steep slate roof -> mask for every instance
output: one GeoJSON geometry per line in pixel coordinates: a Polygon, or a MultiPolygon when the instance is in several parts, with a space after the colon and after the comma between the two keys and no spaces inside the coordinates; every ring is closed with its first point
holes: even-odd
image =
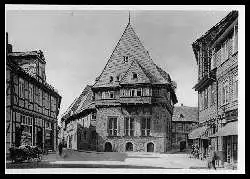
{"type": "MultiPolygon", "coordinates": [[[[171,82],[168,74],[162,72],[163,70],[158,67],[152,60],[149,55],[147,51],[142,44],[139,39],[132,27],[130,23],[128,23],[122,36],[116,46],[107,63],[99,77],[98,76],[95,83],[92,88],[99,87],[108,87],[114,85],[108,81],[112,75],[114,80],[119,75],[121,80],[125,73],[129,68],[135,59],[144,72],[149,79],[150,77],[150,82],[154,84],[167,84],[171,82]],[[123,59],[124,56],[128,56],[128,62],[124,62],[123,59]]],[[[118,85],[115,81],[114,81],[115,84],[118,85]]]]}
{"type": "Polygon", "coordinates": [[[176,122],[181,121],[189,121],[198,122],[198,108],[196,107],[180,106],[175,106],[174,109],[172,120],[172,121],[176,122]],[[181,115],[182,113],[183,117],[181,117],[181,115]]]}
{"type": "Polygon", "coordinates": [[[92,99],[93,93],[90,85],[87,85],[82,92],[79,97],[76,98],[63,115],[62,118],[65,119],[66,119],[71,116],[79,113],[83,110],[93,108],[94,106],[92,102],[92,99]]]}

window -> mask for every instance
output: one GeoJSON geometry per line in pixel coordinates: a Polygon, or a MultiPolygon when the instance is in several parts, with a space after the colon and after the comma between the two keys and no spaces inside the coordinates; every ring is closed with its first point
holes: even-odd
{"type": "Polygon", "coordinates": [[[150,96],[150,89],[149,88],[145,88],[144,91],[143,97],[144,96],[150,96]]]}
{"type": "Polygon", "coordinates": [[[234,80],[233,85],[233,93],[234,95],[233,94],[234,100],[237,100],[238,98],[238,77],[236,76],[234,76],[233,82],[234,80]]]}
{"type": "Polygon", "coordinates": [[[178,123],[177,125],[177,129],[178,131],[182,131],[183,129],[182,123],[178,123]]]}
{"type": "Polygon", "coordinates": [[[110,117],[108,121],[108,135],[111,136],[117,136],[117,127],[118,129],[117,124],[117,118],[115,117],[110,117]]]}
{"type": "Polygon", "coordinates": [[[33,102],[33,85],[31,84],[29,84],[29,101],[32,102],[33,102]]]}
{"type": "Polygon", "coordinates": [[[119,75],[116,76],[116,81],[119,81],[119,75]]]}
{"type": "Polygon", "coordinates": [[[123,63],[127,63],[128,61],[128,56],[123,56],[123,63]]]}
{"type": "Polygon", "coordinates": [[[127,90],[123,89],[121,91],[121,96],[126,96],[126,91],[127,90]]]}
{"type": "Polygon", "coordinates": [[[216,60],[216,57],[215,59],[216,53],[214,48],[212,51],[211,61],[211,65],[210,66],[212,71],[216,66],[216,62],[215,64],[216,60]]]}
{"type": "Polygon", "coordinates": [[[24,89],[25,99],[29,99],[29,85],[28,81],[25,80],[24,83],[24,89]]]}
{"type": "Polygon", "coordinates": [[[224,41],[221,47],[222,52],[221,50],[221,52],[222,62],[228,59],[229,55],[229,46],[228,48],[229,44],[229,40],[228,39],[224,41]]]}
{"type": "Polygon", "coordinates": [[[234,26],[233,42],[233,54],[237,52],[238,50],[238,24],[234,26]]]}
{"type": "Polygon", "coordinates": [[[141,122],[142,126],[141,124],[141,130],[142,136],[150,136],[150,128],[151,124],[150,126],[151,120],[149,117],[144,118],[146,117],[143,117],[141,122]]]}
{"type": "Polygon", "coordinates": [[[21,78],[19,78],[19,96],[20,98],[24,98],[24,80],[21,78]]]}
{"type": "Polygon", "coordinates": [[[51,130],[52,128],[52,123],[47,121],[45,123],[45,128],[51,130]]]}
{"type": "Polygon", "coordinates": [[[137,74],[135,73],[133,73],[132,79],[135,79],[133,80],[137,79],[137,74]]]}
{"type": "Polygon", "coordinates": [[[105,99],[105,93],[107,92],[102,92],[102,99],[105,99]]]}
{"type": "Polygon", "coordinates": [[[153,92],[153,96],[159,96],[159,89],[157,88],[155,88],[151,91],[153,92]]]}
{"type": "Polygon", "coordinates": [[[135,89],[131,89],[130,92],[130,96],[135,96],[135,89]]]}
{"type": "Polygon", "coordinates": [[[222,86],[222,93],[221,91],[222,95],[221,93],[222,99],[222,105],[227,104],[229,100],[228,101],[229,96],[228,92],[229,94],[229,89],[228,82],[225,82],[222,86]]]}
{"type": "Polygon", "coordinates": [[[204,102],[203,104],[204,100],[204,92],[203,90],[200,94],[200,110],[203,110],[204,108],[204,102]]]}
{"type": "Polygon", "coordinates": [[[128,136],[134,136],[134,118],[132,117],[125,117],[125,135],[128,136]]]}
{"type": "Polygon", "coordinates": [[[112,100],[114,97],[114,91],[110,91],[112,92],[109,92],[109,96],[112,100]]]}
{"type": "Polygon", "coordinates": [[[140,88],[138,89],[137,90],[137,96],[142,96],[142,89],[140,88]]]}
{"type": "Polygon", "coordinates": [[[216,94],[215,95],[216,89],[215,90],[216,87],[214,82],[211,86],[211,106],[215,104],[216,94]]]}
{"type": "Polygon", "coordinates": [[[92,113],[92,119],[96,119],[96,113],[92,113]]]}
{"type": "Polygon", "coordinates": [[[207,108],[208,106],[208,91],[207,87],[204,91],[204,108],[207,108]]]}
{"type": "Polygon", "coordinates": [[[110,76],[110,83],[113,82],[113,78],[114,77],[110,76]]]}

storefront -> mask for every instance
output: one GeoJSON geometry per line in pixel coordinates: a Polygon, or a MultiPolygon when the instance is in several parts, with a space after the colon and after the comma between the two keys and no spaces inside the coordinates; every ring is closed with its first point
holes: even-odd
{"type": "Polygon", "coordinates": [[[224,162],[231,163],[237,163],[238,153],[238,121],[234,121],[227,123],[225,126],[220,129],[216,135],[217,136],[222,139],[222,149],[224,156],[223,158],[224,162]]]}
{"type": "Polygon", "coordinates": [[[197,144],[199,147],[200,157],[201,159],[205,158],[207,150],[207,148],[209,144],[209,138],[205,136],[205,134],[208,128],[207,126],[203,126],[195,129],[190,133],[189,132],[188,139],[189,139],[193,140],[193,144],[197,144]]]}

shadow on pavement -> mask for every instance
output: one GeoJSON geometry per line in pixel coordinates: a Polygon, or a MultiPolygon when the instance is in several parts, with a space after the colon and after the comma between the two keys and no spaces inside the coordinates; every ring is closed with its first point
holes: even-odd
{"type": "MultiPolygon", "coordinates": [[[[129,165],[116,165],[92,164],[51,164],[48,162],[40,162],[35,164],[31,163],[14,164],[10,164],[12,163],[6,165],[6,168],[9,169],[20,169],[37,168],[122,168],[139,169],[168,169],[163,167],[143,166],[129,165]]],[[[182,169],[180,168],[168,168],[169,169],[182,169]]]]}

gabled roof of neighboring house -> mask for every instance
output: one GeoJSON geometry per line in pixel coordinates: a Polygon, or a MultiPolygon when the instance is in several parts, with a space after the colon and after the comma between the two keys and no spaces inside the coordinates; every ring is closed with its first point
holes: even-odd
{"type": "Polygon", "coordinates": [[[173,114],[172,119],[172,121],[176,122],[181,121],[179,122],[183,121],[184,123],[184,121],[189,122],[187,121],[194,122],[198,122],[198,108],[196,107],[180,106],[176,106],[175,105],[173,114]]]}
{"type": "Polygon", "coordinates": [[[144,47],[132,27],[130,23],[128,23],[120,39],[112,53],[101,74],[97,78],[93,88],[98,87],[103,87],[112,86],[112,82],[109,81],[111,75],[115,79],[118,75],[122,78],[126,73],[135,59],[141,68],[136,69],[140,71],[142,69],[143,71],[150,80],[150,83],[155,84],[171,84],[170,80],[169,75],[156,65],[150,57],[148,51],[144,47]],[[123,60],[128,57],[127,61],[123,60]]]}
{"type": "Polygon", "coordinates": [[[76,98],[66,111],[62,116],[62,119],[66,119],[73,115],[79,114],[81,112],[86,109],[90,109],[94,108],[94,103],[92,101],[93,91],[92,93],[91,86],[89,85],[87,85],[82,92],[79,97],[76,98]]]}

